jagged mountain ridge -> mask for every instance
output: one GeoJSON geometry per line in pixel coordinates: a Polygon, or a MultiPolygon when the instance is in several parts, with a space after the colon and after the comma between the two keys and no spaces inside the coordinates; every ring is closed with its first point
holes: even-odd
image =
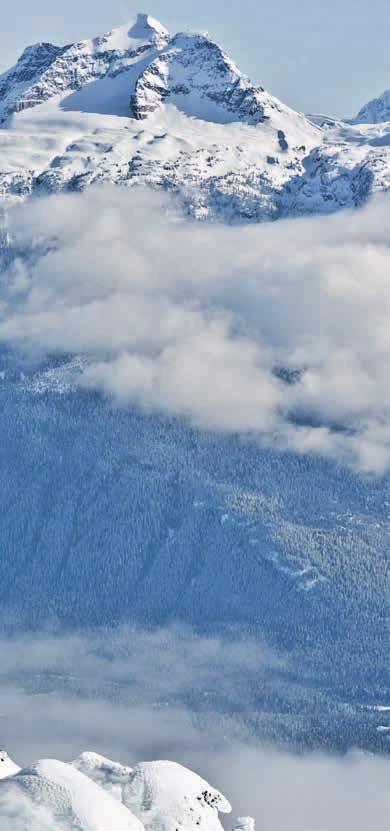
{"type": "Polygon", "coordinates": [[[65,46],[41,44],[27,48],[15,66],[0,77],[0,196],[4,202],[36,193],[48,193],[63,190],[81,190],[93,183],[107,181],[129,186],[141,184],[167,189],[179,194],[187,211],[200,218],[221,218],[228,221],[259,220],[281,216],[332,211],[362,204],[374,190],[388,190],[390,181],[390,133],[385,121],[369,125],[367,115],[350,123],[304,116],[294,111],[244,76],[225,52],[208,35],[185,33],[170,35],[162,25],[143,13],[136,20],[97,38],[65,46]]]}
{"type": "Polygon", "coordinates": [[[92,81],[126,72],[137,62],[139,72],[131,98],[129,85],[129,115],[137,119],[144,119],[166,100],[196,92],[208,103],[212,103],[225,109],[224,120],[236,118],[255,124],[263,122],[272,116],[272,110],[288,112],[304,124],[306,120],[303,116],[290,110],[275,98],[266,93],[262,86],[254,85],[241,73],[224,51],[205,34],[178,33],[172,37],[160,23],[148,15],[139,14],[135,22],[126,24],[100,37],[62,47],[44,43],[27,47],[16,65],[0,78],[0,118],[4,121],[14,112],[34,107],[67,91],[79,89],[92,81]],[[147,64],[144,68],[141,59],[147,55],[147,64]]]}
{"type": "Polygon", "coordinates": [[[146,52],[150,56],[167,43],[169,35],[158,22],[146,15],[140,14],[135,22],[118,28],[100,37],[61,47],[46,43],[40,43],[27,47],[15,66],[0,78],[0,120],[4,120],[13,113],[36,106],[53,97],[71,90],[76,90],[96,79],[125,71],[146,52]]]}
{"type": "Polygon", "coordinates": [[[320,140],[321,130],[246,78],[219,46],[206,35],[177,34],[171,38],[162,26],[147,15],[139,15],[136,21],[93,40],[62,47],[40,44],[25,51],[16,66],[0,78],[0,117],[3,121],[0,137],[2,160],[0,168],[0,193],[5,199],[66,189],[79,190],[94,182],[112,181],[127,185],[141,183],[173,190],[180,194],[188,210],[197,216],[256,217],[275,213],[277,194],[294,172],[302,171],[302,158],[320,140]]]}
{"type": "MultiPolygon", "coordinates": [[[[218,116],[226,120],[241,120],[254,124],[259,124],[271,118],[273,110],[280,112],[287,111],[286,107],[265,92],[263,87],[253,85],[239,70],[221,48],[205,35],[179,33],[170,40],[168,47],[150,64],[138,78],[131,101],[133,113],[136,118],[144,118],[157,109],[165,101],[177,101],[195,93],[203,100],[198,103],[200,117],[202,117],[202,106],[213,105],[221,107],[221,113],[215,111],[214,118],[218,121],[218,116]]],[[[296,114],[298,119],[304,121],[304,117],[296,114]]]]}

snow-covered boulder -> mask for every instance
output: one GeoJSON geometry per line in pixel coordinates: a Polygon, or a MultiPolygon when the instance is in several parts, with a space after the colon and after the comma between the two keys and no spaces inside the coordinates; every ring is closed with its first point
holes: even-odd
{"type": "MultiPolygon", "coordinates": [[[[218,818],[218,813],[230,813],[232,807],[223,795],[197,774],[185,767],[172,761],[159,761],[138,763],[133,769],[92,752],[84,752],[71,764],[125,804],[147,829],[173,831],[181,825],[187,831],[199,831],[203,828],[207,831],[221,831],[222,827],[218,818]]],[[[243,831],[253,831],[249,827],[243,831]]]]}
{"type": "Polygon", "coordinates": [[[130,776],[132,772],[132,768],[111,760],[95,752],[87,751],[82,753],[79,757],[72,762],[73,767],[80,771],[102,787],[120,801],[122,801],[122,789],[129,781],[130,776]]]}
{"type": "MultiPolygon", "coordinates": [[[[84,752],[71,765],[52,759],[41,760],[22,770],[3,753],[6,772],[0,782],[0,828],[9,831],[146,831],[178,831],[222,831],[218,813],[230,813],[232,807],[224,796],[196,773],[181,765],[171,761],[140,762],[133,769],[92,752],[84,752]]],[[[236,831],[254,831],[249,818],[237,821],[236,831]]]]}
{"type": "Polygon", "coordinates": [[[55,760],[49,759],[40,761],[0,781],[0,827],[12,831],[67,831],[143,831],[142,824],[127,808],[89,778],[71,765],[55,760]]]}
{"type": "Polygon", "coordinates": [[[3,779],[9,776],[11,776],[18,772],[20,769],[12,760],[8,755],[6,751],[0,749],[0,779],[3,779]]]}
{"type": "Polygon", "coordinates": [[[172,761],[156,761],[137,764],[130,777],[129,782],[123,789],[123,799],[125,804],[141,821],[145,828],[151,831],[176,831],[181,827],[187,831],[221,831],[223,830],[217,813],[230,813],[231,807],[226,798],[197,774],[185,767],[172,761]]]}

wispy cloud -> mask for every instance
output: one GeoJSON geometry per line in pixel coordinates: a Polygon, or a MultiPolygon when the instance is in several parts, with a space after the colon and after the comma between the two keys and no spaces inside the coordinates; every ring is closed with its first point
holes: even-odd
{"type": "Polygon", "coordinates": [[[209,747],[248,736],[251,731],[242,715],[253,707],[253,678],[259,683],[286,667],[286,658],[270,650],[260,639],[242,638],[239,630],[224,636],[202,636],[181,625],[147,631],[124,626],[113,630],[97,630],[73,635],[21,634],[1,641],[0,694],[0,724],[4,742],[12,744],[11,750],[23,755],[22,762],[26,763],[33,757],[56,753],[75,757],[87,746],[96,744],[98,735],[100,748],[108,755],[118,753],[132,759],[169,753],[174,758],[176,751],[183,753],[191,748],[200,751],[205,742],[209,747]]]}

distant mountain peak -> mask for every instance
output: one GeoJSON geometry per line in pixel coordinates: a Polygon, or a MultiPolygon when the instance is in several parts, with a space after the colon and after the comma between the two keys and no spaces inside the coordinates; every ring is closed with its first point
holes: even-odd
{"type": "Polygon", "coordinates": [[[236,64],[207,33],[191,32],[180,32],[171,36],[161,23],[146,13],[139,13],[135,19],[100,36],[62,47],[41,43],[26,49],[15,66],[0,78],[0,121],[5,121],[10,114],[34,107],[52,98],[81,88],[108,75],[112,77],[132,69],[134,81],[132,89],[129,81],[129,117],[145,119],[165,102],[174,103],[180,101],[188,115],[220,123],[228,123],[235,120],[255,125],[266,121],[276,113],[290,113],[308,132],[312,129],[303,117],[291,110],[241,73],[236,64]]]}
{"type": "Polygon", "coordinates": [[[109,73],[118,73],[127,69],[130,62],[148,52],[152,53],[162,49],[169,42],[169,33],[159,22],[147,14],[141,13],[134,20],[113,29],[103,35],[61,47],[48,43],[39,43],[26,48],[14,66],[0,77],[0,123],[5,120],[13,113],[36,106],[53,97],[67,91],[80,89],[84,85],[109,73]]]}
{"type": "Polygon", "coordinates": [[[148,64],[139,76],[131,99],[133,115],[136,119],[145,119],[165,103],[180,104],[189,115],[209,121],[220,123],[229,123],[233,121],[241,121],[254,125],[263,123],[277,113],[287,113],[303,123],[305,119],[272,96],[261,85],[254,83],[240,71],[236,64],[208,34],[196,32],[179,32],[173,36],[152,62],[148,64]]]}
{"type": "Polygon", "coordinates": [[[168,32],[162,24],[156,19],[147,13],[138,13],[134,24],[133,25],[134,31],[139,31],[141,32],[145,30],[151,29],[159,34],[167,36],[168,32]]]}
{"type": "Polygon", "coordinates": [[[364,105],[354,119],[352,119],[352,123],[356,124],[363,123],[373,123],[371,124],[386,122],[390,122],[390,89],[383,92],[380,96],[371,100],[364,105]]]}
{"type": "MultiPolygon", "coordinates": [[[[26,48],[14,67],[0,77],[0,133],[0,196],[10,200],[28,195],[66,190],[82,190],[94,182],[113,182],[129,186],[139,183],[180,193],[187,211],[201,219],[215,217],[230,221],[266,219],[293,214],[327,212],[362,204],[373,191],[390,189],[390,132],[380,124],[390,120],[390,91],[368,103],[350,124],[320,115],[307,117],[291,108],[241,72],[235,62],[207,32],[186,31],[170,34],[160,22],[143,11],[126,23],[96,37],[63,46],[41,42],[26,48]],[[364,123],[378,123],[378,131],[365,129],[364,123]]],[[[3,262],[7,245],[3,232],[0,248],[3,262]]]]}
{"type": "MultiPolygon", "coordinates": [[[[150,15],[143,13],[139,13],[135,19],[111,30],[104,35],[100,37],[95,38],[92,42],[107,49],[111,48],[117,51],[121,51],[125,52],[134,47],[137,41],[145,43],[154,43],[161,46],[165,45],[169,38],[169,33],[162,24],[150,15]]],[[[88,44],[91,41],[84,41],[88,44]]]]}

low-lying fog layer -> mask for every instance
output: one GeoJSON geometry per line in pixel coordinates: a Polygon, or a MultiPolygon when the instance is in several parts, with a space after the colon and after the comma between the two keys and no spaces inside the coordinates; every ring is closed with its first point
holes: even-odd
{"type": "MultiPolygon", "coordinates": [[[[234,815],[255,815],[259,831],[384,831],[390,807],[388,759],[353,749],[342,757],[323,752],[296,755],[259,742],[255,734],[256,711],[253,703],[252,720],[241,718],[245,706],[245,676],[257,667],[260,681],[271,670],[284,669],[284,659],[250,639],[228,643],[221,638],[194,637],[189,630],[178,628],[148,632],[125,629],[81,636],[27,635],[2,641],[0,703],[2,744],[19,765],[29,765],[38,758],[49,757],[69,761],[85,749],[93,749],[130,766],[143,759],[165,758],[175,760],[195,770],[224,793],[232,804],[234,815]],[[221,711],[221,700],[225,697],[226,711],[221,711]]],[[[18,802],[12,808],[14,818],[26,807],[18,802]]],[[[277,701],[269,717],[276,718],[277,701]]],[[[2,810],[11,811],[9,801],[2,810]]],[[[384,724],[388,714],[380,713],[384,724]]]]}

